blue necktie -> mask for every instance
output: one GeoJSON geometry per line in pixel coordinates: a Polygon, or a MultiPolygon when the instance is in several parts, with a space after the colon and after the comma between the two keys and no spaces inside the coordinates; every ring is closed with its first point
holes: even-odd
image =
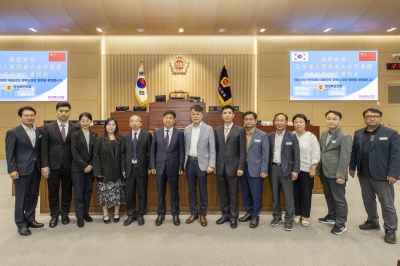
{"type": "Polygon", "coordinates": [[[166,130],[165,144],[166,150],[168,150],[169,144],[169,130],[166,130]]]}
{"type": "Polygon", "coordinates": [[[134,133],[134,137],[132,143],[132,160],[136,161],[137,159],[136,149],[137,141],[137,136],[136,138],[137,133],[134,133]]]}

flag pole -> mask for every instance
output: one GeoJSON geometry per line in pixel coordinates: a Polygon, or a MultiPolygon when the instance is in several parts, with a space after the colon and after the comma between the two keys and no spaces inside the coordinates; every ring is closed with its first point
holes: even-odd
{"type": "Polygon", "coordinates": [[[143,71],[144,71],[144,63],[143,65],[144,60],[142,59],[140,60],[143,71]]]}

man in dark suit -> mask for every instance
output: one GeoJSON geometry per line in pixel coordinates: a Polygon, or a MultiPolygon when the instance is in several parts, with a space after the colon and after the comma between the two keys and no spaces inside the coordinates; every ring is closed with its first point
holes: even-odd
{"type": "Polygon", "coordinates": [[[22,124],[6,132],[5,142],[6,150],[6,157],[8,172],[15,185],[15,207],[14,218],[20,235],[27,236],[32,234],[28,227],[35,228],[43,227],[44,225],[35,221],[35,209],[37,205],[40,181],[40,162],[41,156],[40,152],[42,131],[33,125],[35,120],[36,110],[29,106],[19,108],[18,115],[22,124]]]}
{"type": "Polygon", "coordinates": [[[285,215],[285,230],[290,232],[293,228],[293,222],[295,211],[294,207],[293,182],[297,179],[300,172],[300,152],[299,143],[296,134],[285,130],[288,122],[288,115],[281,113],[275,115],[273,122],[277,130],[269,134],[268,135],[270,142],[269,173],[270,181],[270,185],[272,192],[273,214],[273,219],[270,225],[275,226],[279,225],[282,221],[282,213],[280,205],[280,194],[281,186],[284,193],[285,199],[286,214],[285,215]]]}
{"type": "Polygon", "coordinates": [[[180,221],[179,216],[180,212],[179,207],[179,198],[178,189],[179,175],[182,175],[184,167],[184,157],[185,153],[184,146],[184,133],[178,129],[173,127],[174,122],[175,124],[176,113],[171,110],[167,110],[164,112],[163,119],[164,127],[154,131],[154,135],[152,140],[150,162],[152,174],[156,175],[157,181],[158,203],[158,208],[157,212],[158,216],[155,223],[159,227],[165,219],[166,209],[165,197],[167,181],[169,185],[171,204],[171,213],[173,217],[174,226],[180,226],[180,221]]]}
{"type": "Polygon", "coordinates": [[[129,120],[129,124],[132,129],[133,130],[123,136],[122,154],[121,167],[123,176],[125,177],[126,189],[126,196],[127,212],[128,218],[124,221],[124,226],[128,226],[134,221],[138,220],[138,225],[141,226],[144,224],[144,220],[143,216],[147,211],[147,198],[148,176],[150,173],[150,162],[149,157],[151,150],[152,135],[148,131],[141,129],[141,118],[137,115],[132,115],[129,120]],[[136,212],[136,191],[137,189],[138,201],[138,209],[136,212]]]}
{"type": "Polygon", "coordinates": [[[70,205],[72,197],[71,164],[72,166],[71,139],[71,135],[80,129],[78,125],[68,121],[70,115],[71,105],[67,102],[57,102],[56,109],[57,121],[47,124],[43,132],[41,154],[42,175],[47,179],[49,196],[48,195],[51,219],[49,225],[50,229],[57,226],[59,214],[61,214],[63,224],[69,224],[69,219],[70,205]],[[60,199],[59,195],[60,183],[61,183],[62,194],[61,201],[61,211],[60,208],[60,199]]]}
{"type": "Polygon", "coordinates": [[[264,184],[264,179],[268,176],[269,154],[269,146],[270,146],[268,134],[256,128],[257,118],[257,114],[251,111],[247,111],[243,115],[244,124],[246,133],[247,162],[245,168],[244,175],[240,177],[242,192],[243,203],[246,210],[246,214],[238,220],[242,222],[251,220],[250,224],[250,228],[256,228],[259,223],[259,215],[262,209],[262,196],[264,184]]]}
{"type": "Polygon", "coordinates": [[[400,169],[400,142],[398,132],[394,130],[381,125],[382,112],[374,108],[369,108],[363,112],[364,121],[366,128],[359,129],[355,132],[350,162],[349,173],[354,179],[356,167],[362,193],[363,202],[368,217],[366,221],[358,227],[362,230],[380,230],[379,217],[377,210],[376,195],[381,204],[385,233],[384,241],[393,244],[397,242],[396,232],[398,225],[398,219],[394,203],[394,185],[397,181],[400,169]]]}
{"type": "Polygon", "coordinates": [[[244,128],[241,127],[233,123],[234,113],[232,106],[228,105],[222,106],[222,118],[225,124],[215,128],[214,132],[215,136],[216,156],[216,168],[213,172],[216,174],[217,180],[218,193],[222,215],[223,216],[215,222],[220,225],[227,221],[230,221],[230,225],[233,229],[237,228],[237,221],[239,213],[238,202],[238,195],[239,177],[243,175],[246,161],[246,134],[244,128]]]}

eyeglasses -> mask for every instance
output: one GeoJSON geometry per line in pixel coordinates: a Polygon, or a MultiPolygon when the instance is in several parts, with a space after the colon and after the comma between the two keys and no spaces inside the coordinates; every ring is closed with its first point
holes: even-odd
{"type": "Polygon", "coordinates": [[[372,115],[368,115],[363,117],[366,119],[373,119],[371,118],[376,119],[377,119],[381,117],[382,116],[377,115],[371,116],[372,115]]]}

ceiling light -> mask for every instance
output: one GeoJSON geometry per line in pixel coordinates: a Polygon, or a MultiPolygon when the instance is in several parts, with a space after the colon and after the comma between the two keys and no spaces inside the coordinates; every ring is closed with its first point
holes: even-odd
{"type": "Polygon", "coordinates": [[[63,28],[63,31],[68,32],[72,31],[71,30],[67,28],[63,28]]]}
{"type": "Polygon", "coordinates": [[[101,28],[97,28],[95,29],[99,32],[102,32],[102,29],[101,28]]]}
{"type": "Polygon", "coordinates": [[[363,31],[363,29],[355,29],[354,32],[359,32],[363,31]]]}
{"type": "Polygon", "coordinates": [[[330,32],[328,31],[332,30],[332,28],[328,28],[323,31],[324,32],[330,32]]]}
{"type": "Polygon", "coordinates": [[[142,32],[144,32],[144,29],[137,29],[137,31],[141,33],[142,32]]]}
{"type": "Polygon", "coordinates": [[[264,28],[260,29],[259,33],[260,32],[265,32],[266,30],[267,29],[264,28]]]}
{"type": "Polygon", "coordinates": [[[37,32],[37,30],[33,28],[28,28],[29,30],[33,32],[37,32]]]}
{"type": "Polygon", "coordinates": [[[398,28],[390,28],[392,29],[388,29],[387,32],[390,32],[396,30],[398,28]]]}
{"type": "Polygon", "coordinates": [[[179,29],[180,34],[181,33],[185,32],[184,31],[184,30],[181,26],[179,29]]]}
{"type": "Polygon", "coordinates": [[[222,33],[226,31],[226,30],[222,28],[218,30],[218,31],[222,33]]]}
{"type": "Polygon", "coordinates": [[[292,29],[291,32],[298,32],[300,30],[298,29],[292,29]]]}

